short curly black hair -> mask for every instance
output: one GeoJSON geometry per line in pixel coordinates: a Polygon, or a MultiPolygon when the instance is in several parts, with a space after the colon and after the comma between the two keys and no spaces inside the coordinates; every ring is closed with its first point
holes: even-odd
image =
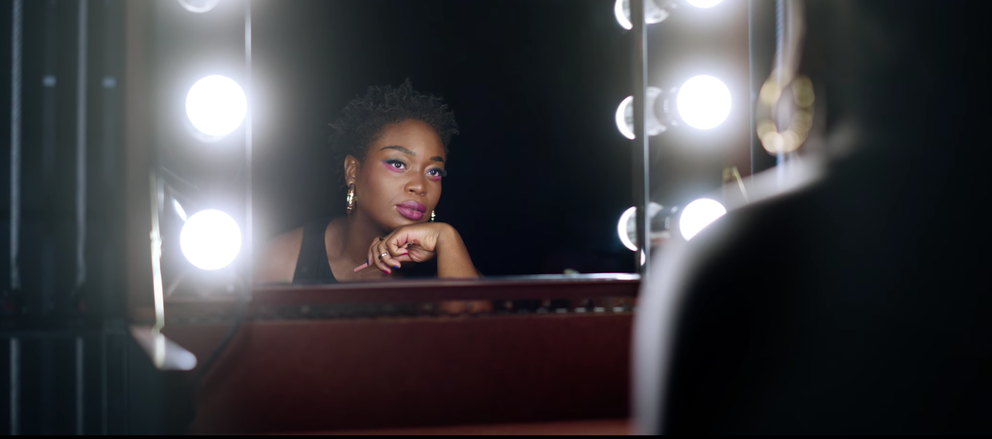
{"type": "Polygon", "coordinates": [[[422,94],[413,89],[410,79],[406,79],[400,87],[384,86],[370,86],[364,97],[357,98],[349,102],[342,111],[342,117],[330,125],[334,133],[329,137],[335,161],[339,167],[347,155],[352,155],[361,161],[365,159],[368,147],[381,134],[384,127],[410,119],[418,120],[431,126],[441,139],[446,155],[451,138],[459,132],[453,113],[440,97],[422,94]]]}

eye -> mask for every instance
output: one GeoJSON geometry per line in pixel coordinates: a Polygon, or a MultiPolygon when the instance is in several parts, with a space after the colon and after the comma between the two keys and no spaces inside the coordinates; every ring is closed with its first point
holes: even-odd
{"type": "Polygon", "coordinates": [[[442,177],[446,176],[446,172],[442,169],[438,168],[432,168],[428,170],[428,175],[433,178],[433,179],[438,180],[442,177]]]}
{"type": "Polygon", "coordinates": [[[402,170],[406,168],[406,164],[401,161],[396,159],[389,159],[391,160],[386,160],[385,163],[387,166],[396,170],[402,170]]]}

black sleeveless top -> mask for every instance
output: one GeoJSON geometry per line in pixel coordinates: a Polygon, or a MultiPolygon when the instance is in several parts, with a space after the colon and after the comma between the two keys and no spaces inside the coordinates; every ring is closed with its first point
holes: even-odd
{"type": "MultiPolygon", "coordinates": [[[[325,245],[325,232],[330,219],[321,219],[305,223],[303,230],[303,236],[292,284],[322,284],[337,283],[329,265],[325,245]]],[[[403,274],[405,278],[412,278],[435,277],[437,270],[435,258],[430,261],[415,264],[405,263],[399,272],[403,274]]]]}
{"type": "Polygon", "coordinates": [[[327,258],[324,234],[329,221],[325,220],[309,221],[304,225],[302,241],[292,284],[319,284],[336,283],[327,258]]]}

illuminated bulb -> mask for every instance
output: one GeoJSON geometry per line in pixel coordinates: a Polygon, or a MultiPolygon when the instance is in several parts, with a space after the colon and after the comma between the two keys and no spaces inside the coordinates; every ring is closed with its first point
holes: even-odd
{"type": "Polygon", "coordinates": [[[626,137],[631,140],[635,139],[635,135],[633,131],[632,120],[630,124],[628,124],[626,116],[628,112],[632,114],[632,108],[633,96],[629,96],[623,100],[616,111],[615,119],[618,130],[626,137]]]}
{"type": "Polygon", "coordinates": [[[731,96],[729,90],[723,82],[713,76],[702,75],[691,78],[685,82],[679,90],[676,100],[677,108],[680,116],[689,126],[702,130],[710,129],[719,125],[728,117],[731,107],[731,96]]]}
{"type": "MultiPolygon", "coordinates": [[[[647,87],[646,94],[646,131],[649,136],[653,136],[661,133],[668,129],[666,126],[660,122],[655,112],[656,102],[663,91],[656,87],[647,87]]],[[[616,123],[619,130],[624,136],[631,140],[635,139],[634,127],[633,96],[627,96],[618,107],[615,117],[616,123]]]]}
{"type": "Polygon", "coordinates": [[[179,202],[175,199],[173,199],[173,206],[176,211],[177,215],[184,221],[187,221],[187,215],[185,211],[179,202]]]}
{"type": "Polygon", "coordinates": [[[695,7],[700,8],[710,8],[717,5],[724,0],[687,0],[687,3],[695,7]]]}
{"type": "MultiPolygon", "coordinates": [[[[625,247],[631,251],[637,251],[637,245],[633,242],[630,231],[632,227],[628,224],[636,219],[633,216],[636,211],[636,207],[630,207],[622,214],[618,222],[617,228],[618,236],[625,247]]],[[[636,231],[636,225],[634,229],[636,231]]]]}
{"type": "MultiPolygon", "coordinates": [[[[654,24],[662,21],[669,16],[669,12],[659,6],[652,0],[645,0],[645,24],[654,24]]],[[[619,24],[625,29],[629,30],[633,27],[630,18],[630,0],[616,0],[614,7],[614,14],[619,24]]]]}
{"type": "Polygon", "coordinates": [[[180,247],[183,254],[192,265],[205,270],[214,270],[222,268],[234,261],[240,251],[241,241],[241,235],[237,223],[227,214],[218,210],[211,209],[198,212],[187,219],[180,233],[180,247]]]}
{"type": "Polygon", "coordinates": [[[679,220],[679,228],[684,239],[689,240],[711,223],[728,212],[725,207],[717,201],[710,199],[697,199],[688,204],[683,210],[679,220]]]}
{"type": "Polygon", "coordinates": [[[218,75],[213,75],[202,78],[191,87],[186,98],[186,110],[189,120],[195,128],[205,135],[212,139],[216,139],[233,131],[241,124],[245,117],[247,110],[247,101],[244,93],[239,85],[229,78],[218,75]]]}
{"type": "Polygon", "coordinates": [[[184,8],[188,11],[195,13],[204,13],[209,11],[215,7],[219,2],[219,0],[178,0],[180,4],[184,8]]]}
{"type": "MultiPolygon", "coordinates": [[[[637,239],[636,218],[634,215],[637,211],[636,207],[630,207],[622,214],[618,222],[617,228],[618,236],[625,247],[632,251],[637,251],[637,239]]],[[[663,206],[654,202],[649,202],[647,211],[649,217],[648,222],[659,212],[663,210],[663,206]]]]}

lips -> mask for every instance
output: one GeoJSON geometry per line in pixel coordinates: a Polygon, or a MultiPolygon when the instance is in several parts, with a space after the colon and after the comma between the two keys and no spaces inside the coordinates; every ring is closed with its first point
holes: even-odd
{"type": "Polygon", "coordinates": [[[415,201],[408,201],[396,205],[397,211],[403,216],[412,220],[419,220],[423,217],[427,207],[415,201]]]}

